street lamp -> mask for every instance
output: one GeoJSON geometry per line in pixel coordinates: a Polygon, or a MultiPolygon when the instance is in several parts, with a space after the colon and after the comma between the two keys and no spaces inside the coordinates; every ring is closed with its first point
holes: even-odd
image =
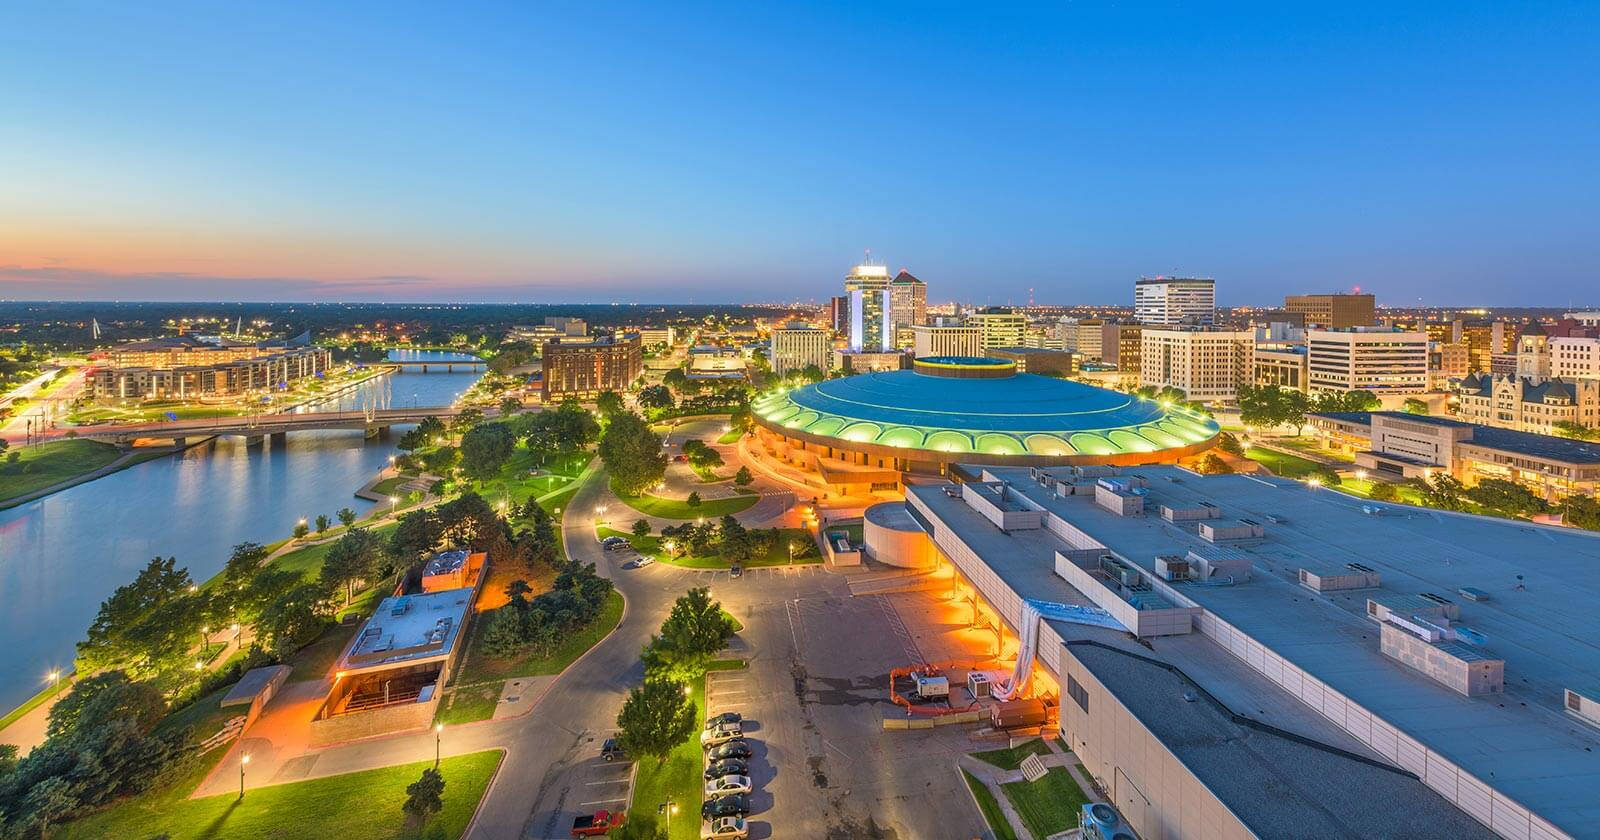
{"type": "Polygon", "coordinates": [[[239,799],[243,800],[245,793],[245,769],[250,760],[250,755],[247,753],[240,756],[240,788],[239,799]]]}
{"type": "Polygon", "coordinates": [[[670,799],[658,805],[658,814],[665,814],[667,817],[667,831],[669,838],[671,834],[670,828],[672,816],[676,814],[678,810],[678,804],[674,801],[670,799]]]}
{"type": "Polygon", "coordinates": [[[1368,474],[1366,470],[1362,469],[1357,469],[1354,474],[1358,480],[1365,480],[1368,474]]]}
{"type": "Polygon", "coordinates": [[[398,497],[391,495],[388,498],[392,510],[396,508],[398,501],[398,497]]]}
{"type": "Polygon", "coordinates": [[[58,669],[49,672],[47,678],[50,683],[52,688],[59,684],[61,673],[58,669]]]}
{"type": "Polygon", "coordinates": [[[434,729],[436,737],[436,753],[435,768],[437,769],[440,763],[440,755],[443,724],[438,722],[434,729]]]}

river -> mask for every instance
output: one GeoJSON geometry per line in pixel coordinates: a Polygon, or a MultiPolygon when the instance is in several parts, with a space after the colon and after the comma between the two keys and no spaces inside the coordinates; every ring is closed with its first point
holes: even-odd
{"type": "MultiPolygon", "coordinates": [[[[290,432],[285,442],[271,447],[247,448],[241,438],[220,438],[175,456],[153,460],[0,513],[0,632],[7,641],[0,649],[0,710],[10,709],[40,689],[51,669],[71,667],[75,643],[82,639],[102,600],[133,577],[154,556],[175,556],[198,582],[222,569],[232,545],[243,541],[270,542],[286,537],[299,519],[334,514],[341,506],[363,511],[371,504],[353,497],[353,492],[385,465],[397,439],[367,441],[359,431],[290,432]]],[[[474,383],[479,372],[402,372],[371,381],[309,410],[350,410],[369,404],[397,407],[447,405],[474,383]]],[[[394,361],[458,360],[471,357],[430,351],[390,351],[394,361]]]]}

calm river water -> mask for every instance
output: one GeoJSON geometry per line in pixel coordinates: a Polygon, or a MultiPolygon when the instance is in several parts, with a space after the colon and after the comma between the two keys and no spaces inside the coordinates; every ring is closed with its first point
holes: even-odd
{"type": "MultiPolygon", "coordinates": [[[[284,445],[247,449],[242,439],[221,438],[178,455],[151,461],[0,513],[0,632],[7,641],[0,649],[0,710],[9,709],[41,688],[50,669],[70,667],[75,648],[105,597],[132,578],[154,556],[173,556],[199,581],[222,569],[231,546],[242,541],[270,542],[286,536],[300,518],[333,513],[344,506],[363,511],[370,505],[351,495],[386,463],[396,439],[367,441],[358,431],[290,432],[284,445]]],[[[356,409],[369,402],[396,407],[448,405],[478,378],[479,373],[400,373],[367,383],[327,403],[321,410],[356,409]]],[[[391,358],[404,361],[468,358],[429,351],[392,351],[391,358]]]]}

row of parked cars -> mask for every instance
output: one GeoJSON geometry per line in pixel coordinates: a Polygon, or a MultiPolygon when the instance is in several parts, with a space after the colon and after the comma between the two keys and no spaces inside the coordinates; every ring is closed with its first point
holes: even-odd
{"type": "Polygon", "coordinates": [[[704,794],[701,837],[705,840],[742,840],[748,837],[746,818],[750,811],[750,795],[753,790],[751,763],[753,753],[750,742],[745,738],[742,714],[736,712],[724,712],[707,720],[699,738],[706,757],[704,794]]]}

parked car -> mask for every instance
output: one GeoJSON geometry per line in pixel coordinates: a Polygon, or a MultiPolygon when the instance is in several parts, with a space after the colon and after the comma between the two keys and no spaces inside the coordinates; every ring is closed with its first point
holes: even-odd
{"type": "Polygon", "coordinates": [[[674,462],[687,462],[689,459],[687,455],[682,454],[678,454],[673,457],[674,462]]]}
{"type": "Polygon", "coordinates": [[[707,719],[703,728],[708,730],[720,725],[729,724],[736,724],[742,722],[742,715],[738,712],[729,711],[718,714],[707,719]]]}
{"type": "Polygon", "coordinates": [[[711,761],[716,762],[730,759],[747,760],[752,757],[752,750],[748,742],[741,737],[726,742],[709,750],[706,757],[711,761]]]}
{"type": "Polygon", "coordinates": [[[752,781],[748,776],[738,775],[720,777],[706,782],[704,789],[704,795],[708,798],[732,794],[749,794],[752,789],[752,781]]]}
{"type": "Polygon", "coordinates": [[[620,745],[617,739],[613,738],[608,738],[603,743],[601,753],[602,758],[608,762],[619,760],[629,760],[626,752],[620,745]]]}
{"type": "Polygon", "coordinates": [[[736,738],[742,737],[742,727],[737,723],[720,724],[701,733],[700,739],[703,747],[714,746],[736,738]]]}
{"type": "Polygon", "coordinates": [[[614,550],[629,546],[629,541],[622,537],[618,536],[609,536],[600,541],[603,547],[608,550],[614,550]]]}
{"type": "Polygon", "coordinates": [[[603,836],[622,824],[624,817],[624,813],[601,810],[589,815],[576,817],[572,827],[571,836],[575,838],[603,836]]]}
{"type": "Polygon", "coordinates": [[[738,578],[742,577],[742,566],[736,563],[731,565],[730,570],[730,577],[734,578],[738,578]]]}
{"type": "Polygon", "coordinates": [[[702,806],[702,818],[712,820],[723,817],[734,816],[744,817],[748,815],[750,811],[749,796],[744,794],[732,794],[705,801],[702,806]]]}
{"type": "Polygon", "coordinates": [[[641,556],[624,564],[624,568],[632,569],[643,568],[653,564],[655,562],[654,559],[648,556],[641,556]]]}
{"type": "Polygon", "coordinates": [[[749,768],[747,762],[735,759],[731,759],[713,763],[704,771],[704,779],[709,780],[730,775],[748,775],[749,768]]]}
{"type": "Polygon", "coordinates": [[[748,828],[745,820],[740,816],[718,818],[709,821],[703,825],[700,836],[704,840],[741,840],[748,837],[748,828]]]}

